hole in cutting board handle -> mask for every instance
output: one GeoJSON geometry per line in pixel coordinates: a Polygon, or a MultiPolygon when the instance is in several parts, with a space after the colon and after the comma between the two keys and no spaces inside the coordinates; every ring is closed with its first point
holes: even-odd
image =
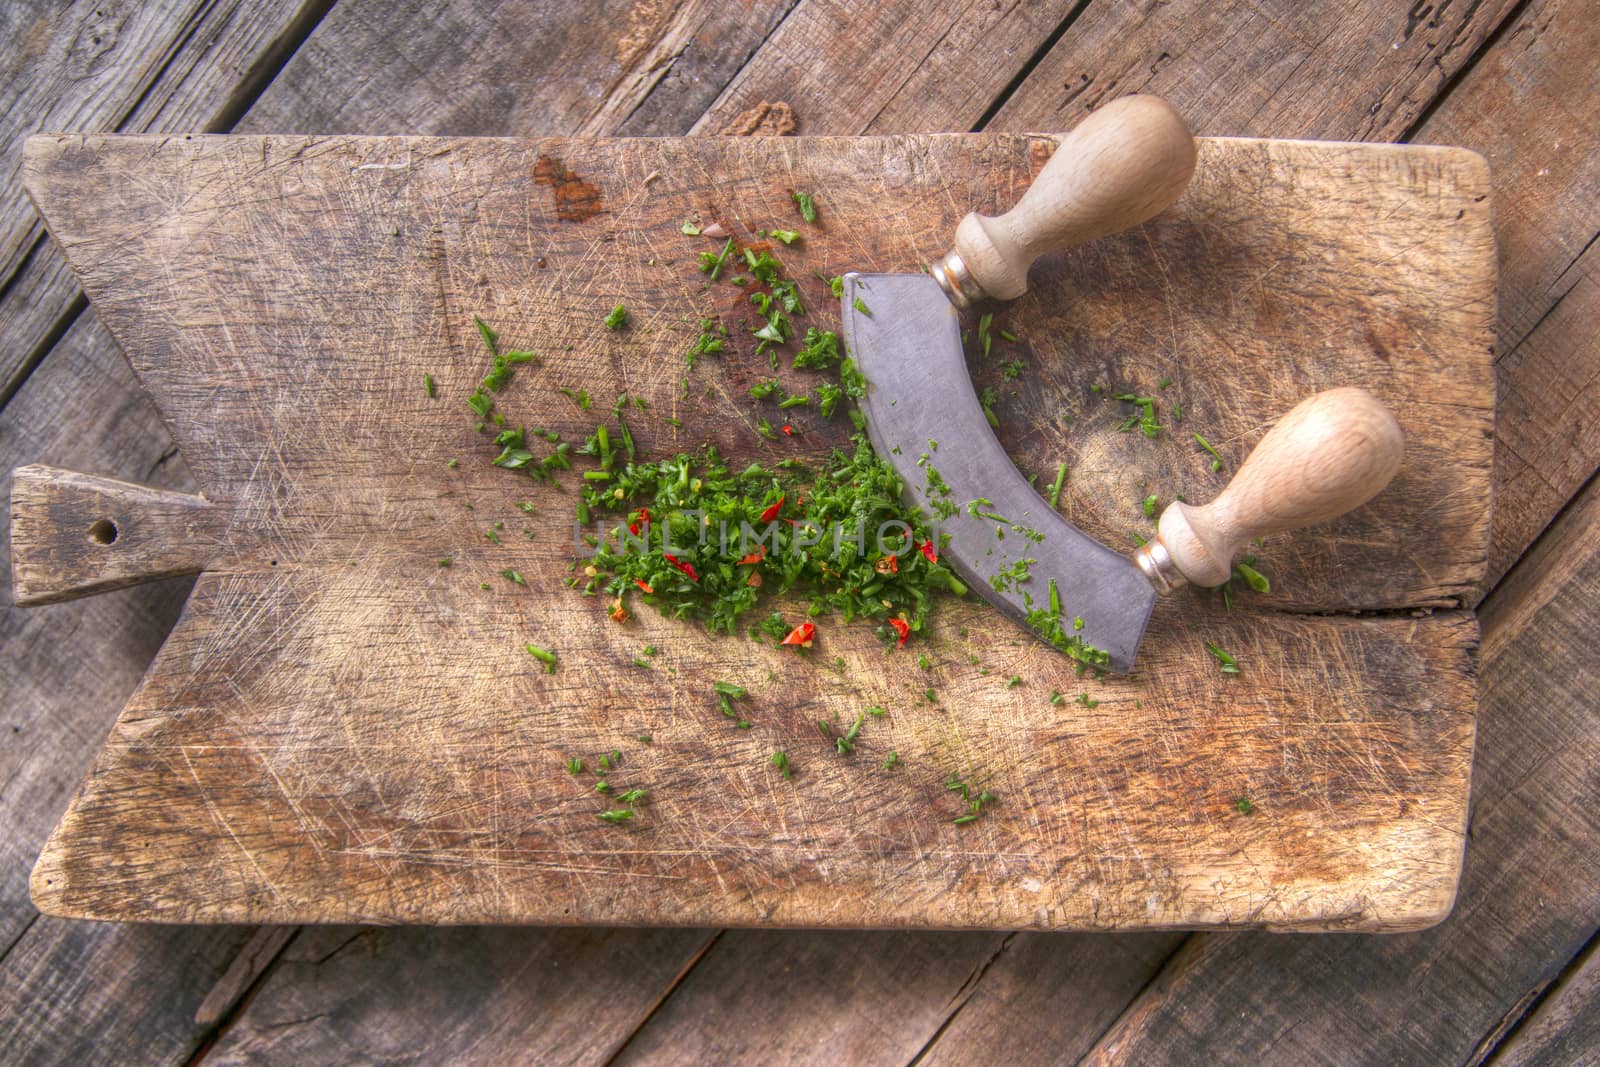
{"type": "Polygon", "coordinates": [[[92,524],[87,531],[88,540],[92,543],[103,546],[108,546],[116,542],[120,532],[118,527],[112,519],[102,518],[92,524]]]}

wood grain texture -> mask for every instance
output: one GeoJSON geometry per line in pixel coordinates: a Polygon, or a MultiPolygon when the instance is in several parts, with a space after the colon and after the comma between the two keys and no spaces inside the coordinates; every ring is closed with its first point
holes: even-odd
{"type": "Polygon", "coordinates": [[[8,397],[81,306],[81,293],[63,270],[19,182],[22,142],[29,133],[67,129],[90,131],[215,130],[226,126],[326,8],[328,0],[171,0],[56,3],[51,0],[17,0],[0,10],[0,208],[0,337],[0,398],[8,397]]]}
{"type": "Polygon", "coordinates": [[[946,1006],[959,997],[970,978],[996,954],[1006,935],[990,933],[821,932],[745,930],[727,931],[616,1058],[617,1065],[737,1063],[832,1064],[898,1063],[932,1038],[945,1017],[946,1006]],[[739,1023],[708,1028],[704,1020],[725,1014],[739,1023]],[[849,982],[822,980],[825,975],[849,975],[849,982]]]}
{"type": "Polygon", "coordinates": [[[1600,959],[1592,945],[1578,959],[1572,969],[1499,1048],[1489,1062],[1498,1067],[1560,1067],[1594,1060],[1600,1053],[1600,959]]]}
{"type": "MultiPolygon", "coordinates": [[[[847,190],[867,151],[889,177],[871,195],[901,220],[872,259],[910,264],[960,217],[942,175],[1000,168],[999,188],[1018,188],[1040,162],[1027,138],[949,137],[902,141],[525,142],[61,139],[38,143],[32,185],[94,300],[159,398],[208,497],[232,508],[234,564],[208,573],[35,876],[36,897],[55,911],[136,916],[972,926],[1274,925],[1391,928],[1436,921],[1451,900],[1470,751],[1475,625],[1470,616],[1369,620],[1216,612],[1188,600],[1157,622],[1145,676],[1105,687],[1101,707],[1063,715],[1046,697],[1075,683],[1062,661],[1008,632],[990,632],[977,604],[950,611],[935,682],[963,712],[910,710],[927,676],[881,652],[865,627],[828,641],[854,668],[803,703],[818,676],[794,660],[645,619],[624,631],[566,595],[481,593],[478,579],[514,562],[535,589],[555,589],[569,551],[555,530],[515,552],[488,544],[481,530],[519,491],[472,455],[482,449],[462,408],[422,395],[425,368],[456,398],[482,373],[469,316],[478,311],[546,354],[545,366],[507,402],[570,436],[589,420],[548,388],[557,381],[642,394],[738,459],[758,450],[747,407],[716,389],[675,406],[685,314],[697,304],[692,260],[645,264],[685,244],[676,226],[687,213],[781,215],[765,173],[819,188],[847,190]],[[774,746],[805,753],[811,720],[868,702],[894,706],[880,737],[920,771],[909,783],[825,758],[781,792],[763,757],[774,746]],[[565,755],[604,752],[643,730],[658,742],[629,758],[661,787],[647,827],[608,828],[560,765],[565,755]],[[752,680],[770,669],[759,732],[737,737],[711,731],[696,698],[713,676],[752,680]],[[603,215],[564,227],[531,176],[541,155],[598,180],[603,215]],[[953,828],[938,801],[953,770],[1012,798],[1017,817],[953,828]],[[1230,690],[1191,632],[1198,617],[1262,679],[1230,690]],[[116,151],[132,150],[164,176],[106,204],[116,151]],[[530,675],[520,641],[559,634],[563,671],[530,675]],[[1029,680],[1020,695],[957,664],[970,653],[1029,680]],[[652,640],[680,673],[670,684],[627,665],[652,640]],[[595,327],[621,292],[639,330],[614,339],[595,327]],[[674,184],[704,174],[745,176],[719,186],[737,210],[674,184]],[[165,846],[90,863],[113,831],[165,846]],[[1230,806],[1245,789],[1276,817],[1244,821],[1230,806]],[[296,402],[264,406],[274,375],[294,376],[296,402]],[[786,808],[805,827],[790,845],[771,837],[786,808]],[[154,775],[171,796],[141,804],[134,781],[154,775]],[[630,878],[669,882],[671,895],[620,892],[630,878]],[[362,225],[327,226],[331,204],[352,205],[362,225]],[[206,263],[239,265],[228,286],[208,282],[206,263]],[[503,225],[549,238],[545,246],[493,235],[503,225]],[[1329,745],[1328,722],[1351,723],[1353,737],[1329,745]],[[974,879],[979,856],[988,869],[958,898],[941,887],[974,879]],[[315,284],[292,281],[283,264],[317,271],[315,284]],[[129,218],[151,238],[127,244],[129,218]],[[308,347],[340,357],[306,364],[308,347]],[[1261,731],[1262,700],[1277,718],[1261,731]]],[[[1204,240],[1204,221],[1243,186],[1278,227],[1296,217],[1272,199],[1274,168],[1364,175],[1373,195],[1469,219],[1481,172],[1468,157],[1336,147],[1213,142],[1211,176],[1170,235],[1152,227],[1129,241],[1204,240]],[[1422,174],[1427,197],[1401,191],[1422,174]]],[[[1458,397],[1481,442],[1488,400],[1470,389],[1485,323],[1480,209],[1451,240],[1411,228],[1406,251],[1449,246],[1427,277],[1462,285],[1404,361],[1355,345],[1336,368],[1342,380],[1412,373],[1458,397]]],[[[1484,465],[1441,438],[1442,409],[1413,439],[1437,455],[1426,523],[1449,525],[1453,497],[1481,542],[1484,465]]],[[[1364,537],[1337,525],[1307,544],[1299,604],[1337,596],[1364,537]]],[[[1046,273],[1035,293],[1133,272],[1128,248],[1046,273]]],[[[1161,461],[1105,418],[1076,427],[1080,445],[1161,461]]],[[[1446,562],[1407,587],[1409,559],[1367,548],[1413,604],[1433,596],[1446,562]]],[[[1208,301],[1158,284],[1160,330],[1208,301]]],[[[820,231],[796,270],[845,258],[820,231]]],[[[637,430],[646,447],[670,447],[663,425],[637,430]]],[[[827,428],[809,425],[800,453],[830,443],[827,428]]],[[[1406,281],[1390,299],[1402,313],[1421,282],[1406,281]]],[[[1263,340],[1211,334],[1225,349],[1263,340]]],[[[729,358],[732,388],[750,369],[729,358]]],[[[1313,269],[1337,271],[1342,248],[1313,269]]]]}
{"type": "Polygon", "coordinates": [[[1600,48],[1600,22],[1583,3],[1542,0],[1528,4],[1498,42],[1431,116],[1416,136],[1430,143],[1464,144],[1489,158],[1494,178],[1501,276],[1497,358],[1499,405],[1495,454],[1495,513],[1489,579],[1497,581],[1600,465],[1600,393],[1594,386],[1600,351],[1592,325],[1600,310],[1600,149],[1593,132],[1600,127],[1600,70],[1593,60],[1600,48]]]}
{"type": "Polygon", "coordinates": [[[1324,138],[1369,141],[1397,141],[1513,8],[1512,0],[1466,5],[1402,5],[1379,0],[1350,0],[1309,6],[1290,0],[1245,4],[1181,0],[1158,4],[1090,3],[993,117],[994,129],[1064,129],[1083,113],[1126,93],[1154,93],[1176,103],[1196,134],[1324,138]]]}
{"type": "Polygon", "coordinates": [[[1600,817],[1596,817],[1597,667],[1587,649],[1600,615],[1600,488],[1592,484],[1484,604],[1484,679],[1467,862],[1457,906],[1449,919],[1435,929],[1393,938],[1266,938],[1248,934],[1194,937],[1097,1046],[1089,1063],[1192,1063],[1201,1058],[1226,1062],[1269,1059],[1374,1063],[1479,1062],[1600,927],[1600,817]]]}
{"type": "Polygon", "coordinates": [[[323,927],[305,929],[276,962],[271,978],[252,999],[249,1009],[206,1055],[206,1064],[395,1062],[589,1064],[607,1062],[682,967],[694,958],[715,935],[706,930],[511,930],[490,928],[397,930],[376,928],[323,927]]]}

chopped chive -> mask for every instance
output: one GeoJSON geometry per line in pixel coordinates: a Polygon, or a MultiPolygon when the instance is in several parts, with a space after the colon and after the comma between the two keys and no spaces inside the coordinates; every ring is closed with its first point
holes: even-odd
{"type": "Polygon", "coordinates": [[[1051,491],[1050,502],[1052,508],[1059,508],[1060,497],[1068,472],[1068,465],[1063,462],[1058,467],[1056,478],[1051,491]]]}
{"type": "Polygon", "coordinates": [[[555,674],[557,667],[557,655],[551,651],[528,642],[524,647],[528,653],[545,665],[546,673],[555,674]]]}
{"type": "Polygon", "coordinates": [[[1223,458],[1216,448],[1200,434],[1196,432],[1193,436],[1194,440],[1207,452],[1213,457],[1211,468],[1213,472],[1221,471],[1223,463],[1223,458]]]}
{"type": "Polygon", "coordinates": [[[431,373],[425,372],[423,376],[425,392],[428,398],[435,398],[437,395],[436,383],[431,373]]]}
{"type": "Polygon", "coordinates": [[[1236,675],[1242,673],[1234,657],[1224,650],[1211,642],[1207,641],[1204,645],[1208,651],[1219,664],[1221,673],[1236,675]]]}
{"type": "Polygon", "coordinates": [[[770,761],[771,765],[779,771],[786,780],[792,778],[792,773],[789,758],[784,751],[780,750],[772,754],[770,761]]]}
{"type": "Polygon", "coordinates": [[[598,817],[605,821],[613,823],[619,823],[633,818],[634,812],[629,809],[616,809],[598,813],[598,817]]]}

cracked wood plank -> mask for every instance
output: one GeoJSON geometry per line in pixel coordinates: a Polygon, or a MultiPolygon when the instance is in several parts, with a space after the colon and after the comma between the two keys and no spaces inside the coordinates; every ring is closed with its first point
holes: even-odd
{"type": "Polygon", "coordinates": [[[1467,145],[1488,157],[1496,193],[1496,227],[1501,259],[1500,314],[1497,349],[1498,410],[1495,447],[1495,507],[1488,581],[1497,581],[1600,465],[1600,390],[1596,378],[1600,349],[1592,325],[1600,311],[1600,154],[1600,63],[1600,23],[1588,5],[1560,0],[1534,0],[1415,135],[1419,141],[1467,145]]]}

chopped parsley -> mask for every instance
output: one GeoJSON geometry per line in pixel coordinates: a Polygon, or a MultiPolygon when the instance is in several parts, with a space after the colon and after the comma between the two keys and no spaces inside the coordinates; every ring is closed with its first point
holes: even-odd
{"type": "Polygon", "coordinates": [[[1223,458],[1216,448],[1200,434],[1196,432],[1192,435],[1196,443],[1212,456],[1211,468],[1212,472],[1220,472],[1223,466],[1223,458]]]}
{"type": "Polygon", "coordinates": [[[1206,640],[1205,645],[1207,650],[1218,663],[1222,674],[1229,675],[1236,675],[1241,673],[1237,662],[1233,656],[1212,642],[1206,640]]]}
{"type": "Polygon", "coordinates": [[[604,319],[604,325],[608,330],[617,331],[623,328],[629,322],[629,314],[622,303],[618,303],[604,319]]]}
{"type": "Polygon", "coordinates": [[[792,195],[792,199],[798,207],[802,217],[807,223],[815,223],[817,218],[815,203],[812,194],[796,191],[792,195]]]}

